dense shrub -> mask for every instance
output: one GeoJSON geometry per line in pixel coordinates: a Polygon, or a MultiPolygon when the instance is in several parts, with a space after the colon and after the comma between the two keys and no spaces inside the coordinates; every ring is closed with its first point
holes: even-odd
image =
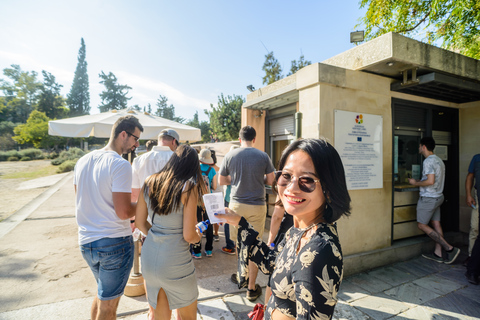
{"type": "Polygon", "coordinates": [[[47,156],[48,159],[54,159],[58,158],[59,154],[58,153],[54,151],[54,152],[49,153],[47,156]]]}
{"type": "Polygon", "coordinates": [[[7,161],[19,161],[19,158],[15,156],[12,156],[8,158],[7,161]]]}
{"type": "Polygon", "coordinates": [[[76,160],[67,160],[60,164],[57,170],[57,173],[61,173],[68,172],[73,170],[78,159],[74,159],[76,160]]]}
{"type": "Polygon", "coordinates": [[[51,161],[52,166],[53,165],[59,165],[63,163],[68,160],[75,160],[75,161],[81,157],[85,154],[85,152],[78,148],[71,148],[67,151],[62,151],[59,156],[55,159],[51,161]]]}
{"type": "Polygon", "coordinates": [[[44,156],[42,151],[38,149],[32,148],[28,148],[30,149],[27,149],[19,151],[20,157],[29,157],[29,158],[37,160],[38,159],[44,159],[44,156]]]}
{"type": "Polygon", "coordinates": [[[31,157],[25,156],[21,158],[20,161],[30,161],[33,159],[29,158],[31,157]]]}
{"type": "Polygon", "coordinates": [[[0,152],[0,161],[10,161],[8,160],[10,157],[14,157],[21,158],[20,154],[15,150],[10,150],[8,151],[4,151],[0,152]]]}

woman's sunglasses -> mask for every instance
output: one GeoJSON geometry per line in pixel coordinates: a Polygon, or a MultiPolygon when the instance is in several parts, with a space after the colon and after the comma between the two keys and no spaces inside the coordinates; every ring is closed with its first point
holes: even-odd
{"type": "MultiPolygon", "coordinates": [[[[299,188],[304,192],[309,193],[313,192],[316,188],[316,183],[320,181],[307,176],[299,176],[301,177],[296,177],[296,179],[298,183],[299,188]]],[[[282,171],[275,171],[275,178],[277,185],[282,187],[286,187],[292,183],[292,178],[293,180],[294,175],[290,173],[282,171]]]]}

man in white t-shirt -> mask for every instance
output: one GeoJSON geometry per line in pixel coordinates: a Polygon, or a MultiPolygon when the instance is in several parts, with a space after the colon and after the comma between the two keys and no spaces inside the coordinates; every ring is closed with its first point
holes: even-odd
{"type": "Polygon", "coordinates": [[[460,253],[460,249],[452,246],[444,239],[443,232],[440,221],[440,207],[444,200],[443,192],[445,177],[445,166],[442,160],[433,153],[435,146],[435,140],[431,137],[425,137],[420,140],[419,153],[425,157],[423,164],[423,172],[421,180],[409,179],[409,184],[420,187],[420,197],[417,204],[417,227],[424,232],[436,242],[434,253],[422,254],[423,257],[437,262],[449,264],[453,263],[460,253]],[[430,221],[432,226],[428,226],[430,221]]]}
{"type": "Polygon", "coordinates": [[[78,160],[74,170],[74,182],[76,201],[76,218],[78,226],[80,248],[83,256],[93,273],[97,284],[97,294],[93,302],[91,310],[91,319],[116,319],[116,312],[119,300],[124,291],[133,263],[133,242],[129,219],[135,215],[136,204],[131,202],[131,193],[132,173],[130,163],[120,156],[129,152],[138,146],[138,141],[143,128],[138,119],[130,115],[119,118],[114,124],[108,144],[102,149],[90,152],[78,160]]]}
{"type": "Polygon", "coordinates": [[[152,150],[134,159],[132,166],[132,201],[136,203],[140,191],[147,177],[160,171],[168,161],[173,153],[179,145],[179,135],[174,129],[166,129],[161,131],[158,137],[158,145],[153,147],[152,150]]]}

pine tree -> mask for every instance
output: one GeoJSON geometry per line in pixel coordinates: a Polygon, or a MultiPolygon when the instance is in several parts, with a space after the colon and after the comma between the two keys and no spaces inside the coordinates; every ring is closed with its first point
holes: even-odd
{"type": "Polygon", "coordinates": [[[81,46],[79,50],[78,57],[78,61],[72,85],[70,92],[67,96],[67,103],[69,107],[70,111],[70,116],[77,116],[82,115],[89,114],[90,109],[90,105],[89,84],[87,71],[86,52],[85,43],[83,38],[81,38],[81,46]]]}
{"type": "Polygon", "coordinates": [[[274,82],[283,78],[281,65],[275,57],[273,51],[272,51],[265,55],[265,61],[262,70],[265,71],[265,75],[263,78],[263,84],[267,84],[268,85],[274,83],[274,82]]]}
{"type": "Polygon", "coordinates": [[[133,89],[127,85],[121,85],[117,83],[117,79],[115,75],[111,72],[107,75],[102,71],[99,77],[103,80],[99,82],[104,85],[105,89],[100,95],[102,103],[99,107],[100,112],[105,112],[111,110],[118,110],[127,108],[127,102],[132,98],[127,96],[128,90],[133,89]]]}

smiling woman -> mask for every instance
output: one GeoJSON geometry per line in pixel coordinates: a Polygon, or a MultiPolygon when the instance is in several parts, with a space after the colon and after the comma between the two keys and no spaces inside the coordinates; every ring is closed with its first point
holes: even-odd
{"type": "Polygon", "coordinates": [[[274,190],[278,192],[280,200],[277,204],[283,206],[286,212],[293,216],[294,226],[286,232],[284,240],[277,246],[272,248],[257,238],[258,233],[244,219],[228,209],[226,215],[217,215],[231,225],[239,225],[239,233],[237,247],[240,262],[237,274],[239,287],[245,286],[249,278],[247,265],[249,260],[257,264],[262,272],[272,275],[270,281],[272,294],[266,306],[265,319],[279,320],[284,319],[328,319],[332,318],[337,299],[337,293],[343,277],[343,258],[335,221],[343,215],[350,215],[350,197],[347,190],[343,165],[337,152],[327,141],[319,139],[300,139],[291,144],[283,151],[276,174],[274,190]]]}

